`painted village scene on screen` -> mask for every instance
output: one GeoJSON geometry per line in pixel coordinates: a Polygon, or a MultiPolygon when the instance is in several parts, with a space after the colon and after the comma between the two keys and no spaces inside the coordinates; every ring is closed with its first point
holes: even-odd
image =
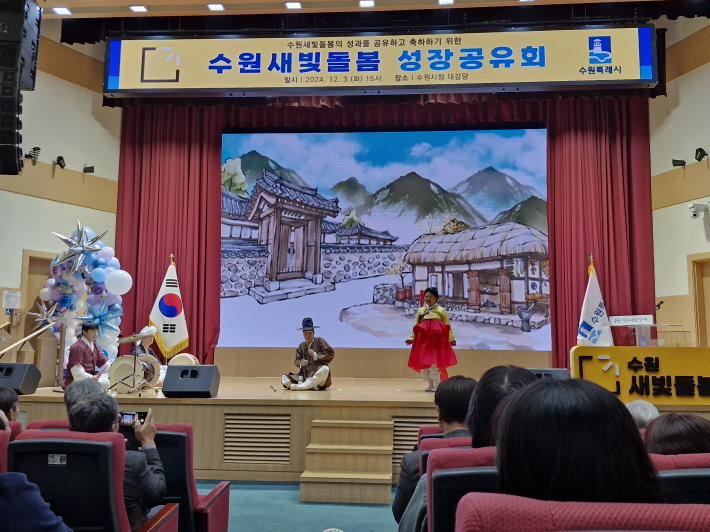
{"type": "Polygon", "coordinates": [[[221,347],[294,347],[303,339],[298,329],[303,317],[312,317],[321,335],[335,347],[402,348],[413,327],[421,291],[431,285],[438,289],[441,304],[448,312],[459,348],[494,350],[547,350],[551,348],[547,218],[546,131],[532,130],[381,132],[313,134],[223,134],[221,210],[221,347]]]}

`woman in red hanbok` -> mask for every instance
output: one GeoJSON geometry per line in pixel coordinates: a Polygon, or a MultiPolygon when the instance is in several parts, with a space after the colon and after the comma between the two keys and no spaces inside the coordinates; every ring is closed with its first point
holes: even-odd
{"type": "Polygon", "coordinates": [[[455,339],[446,310],[437,304],[438,292],[435,287],[430,287],[425,290],[424,301],[426,305],[418,310],[412,335],[406,340],[406,345],[412,345],[408,366],[421,373],[423,379],[429,383],[426,391],[435,391],[439,381],[448,378],[446,369],[457,364],[457,360],[452,347],[456,345],[455,339]]]}

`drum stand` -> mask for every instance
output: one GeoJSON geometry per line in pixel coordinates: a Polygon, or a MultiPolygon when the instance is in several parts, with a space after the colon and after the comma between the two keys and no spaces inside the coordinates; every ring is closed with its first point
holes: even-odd
{"type": "Polygon", "coordinates": [[[141,382],[136,386],[135,370],[136,372],[137,358],[138,355],[137,350],[137,345],[134,350],[133,372],[132,375],[124,377],[124,378],[114,384],[109,386],[108,391],[110,391],[118,385],[123,384],[128,385],[122,381],[124,381],[129,378],[133,377],[133,383],[132,385],[133,391],[138,391],[139,398],[142,397],[142,388],[145,384],[154,390],[152,391],[156,391],[155,387],[151,383],[147,381],[143,378],[141,382]]]}

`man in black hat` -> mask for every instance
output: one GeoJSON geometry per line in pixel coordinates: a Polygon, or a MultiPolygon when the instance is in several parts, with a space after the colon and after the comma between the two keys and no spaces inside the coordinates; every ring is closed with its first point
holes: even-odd
{"type": "Polygon", "coordinates": [[[315,337],[314,329],[319,327],[314,325],[311,317],[302,319],[302,330],[305,341],[300,344],[296,351],[297,355],[294,364],[299,368],[299,372],[282,375],[282,385],[286,388],[292,390],[322,390],[327,388],[332,384],[330,372],[328,365],[334,356],[334,349],[322,337],[315,337]]]}

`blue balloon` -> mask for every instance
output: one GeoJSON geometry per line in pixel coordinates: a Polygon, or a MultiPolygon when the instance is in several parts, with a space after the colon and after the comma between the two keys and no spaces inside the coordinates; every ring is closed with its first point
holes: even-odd
{"type": "Polygon", "coordinates": [[[98,258],[97,253],[93,252],[85,255],[84,262],[84,264],[89,265],[93,265],[94,261],[98,258]]]}
{"type": "Polygon", "coordinates": [[[93,262],[94,269],[95,268],[104,268],[106,267],[106,263],[105,259],[100,258],[96,258],[93,262]]]}
{"type": "Polygon", "coordinates": [[[84,229],[87,239],[91,240],[92,239],[96,237],[96,234],[94,230],[88,227],[84,226],[84,229]]]}
{"type": "Polygon", "coordinates": [[[52,325],[49,329],[51,333],[55,333],[56,331],[55,327],[53,326],[52,325]]]}
{"type": "Polygon", "coordinates": [[[66,296],[62,296],[59,301],[59,305],[62,306],[66,307],[70,305],[72,302],[70,297],[66,296]]]}
{"type": "MultiPolygon", "coordinates": [[[[102,283],[106,280],[107,274],[105,269],[100,267],[96,267],[92,272],[91,275],[93,280],[97,283],[102,283]]],[[[101,259],[97,259],[97,261],[99,260],[103,260],[101,259]]]]}
{"type": "Polygon", "coordinates": [[[78,235],[77,231],[75,230],[74,230],[71,235],[71,238],[77,239],[76,238],[78,235]]]}
{"type": "Polygon", "coordinates": [[[121,318],[119,317],[115,317],[113,321],[116,326],[119,326],[121,323],[121,318]]]}
{"type": "Polygon", "coordinates": [[[112,267],[116,270],[120,270],[121,268],[120,262],[114,257],[115,258],[110,259],[106,264],[107,267],[112,267]]]}
{"type": "Polygon", "coordinates": [[[105,245],[103,241],[98,241],[97,244],[100,247],[98,248],[102,248],[106,246],[105,245]]]}
{"type": "Polygon", "coordinates": [[[72,305],[82,298],[81,297],[81,296],[75,292],[69,296],[69,297],[71,301],[72,305]]]}
{"type": "Polygon", "coordinates": [[[122,304],[122,302],[123,300],[121,295],[119,295],[118,297],[117,295],[117,300],[116,304],[122,304]]]}
{"type": "Polygon", "coordinates": [[[76,306],[73,304],[68,307],[70,311],[74,311],[76,310],[76,306]]]}
{"type": "Polygon", "coordinates": [[[117,303],[116,304],[109,306],[108,309],[111,312],[122,312],[123,310],[123,306],[117,303]]]}

